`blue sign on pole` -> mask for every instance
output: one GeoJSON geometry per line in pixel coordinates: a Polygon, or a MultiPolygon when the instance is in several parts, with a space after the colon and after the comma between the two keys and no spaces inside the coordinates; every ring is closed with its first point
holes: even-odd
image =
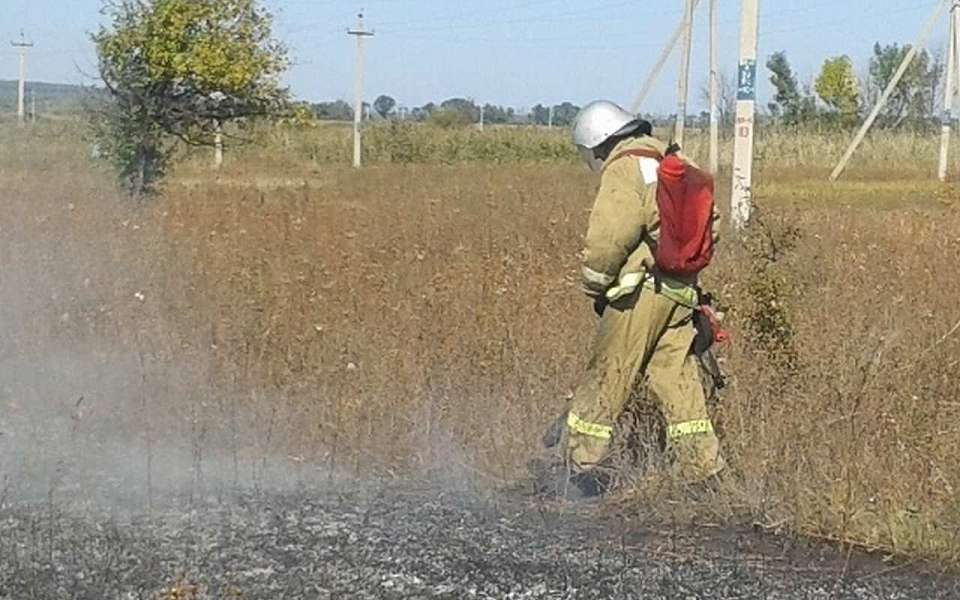
{"type": "Polygon", "coordinates": [[[757,74],[756,60],[752,59],[747,59],[739,64],[737,98],[739,100],[756,100],[756,72],[757,74]]]}

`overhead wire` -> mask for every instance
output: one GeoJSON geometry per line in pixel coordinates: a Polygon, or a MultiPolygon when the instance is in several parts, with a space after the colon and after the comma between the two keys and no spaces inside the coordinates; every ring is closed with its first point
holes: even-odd
{"type": "MultiPolygon", "coordinates": [[[[659,47],[664,41],[638,35],[637,31],[604,33],[602,39],[570,42],[570,36],[544,36],[504,35],[496,29],[501,27],[558,23],[596,14],[600,9],[613,10],[637,4],[636,0],[613,0],[563,11],[559,5],[569,6],[565,0],[528,0],[512,2],[508,8],[487,7],[399,20],[370,21],[378,34],[392,39],[463,45],[495,44],[499,47],[556,49],[556,44],[561,44],[564,51],[610,51],[659,47]]],[[[816,30],[832,30],[850,27],[850,21],[836,16],[811,22],[797,20],[798,15],[806,15],[825,8],[838,6],[835,1],[822,1],[791,8],[772,10],[761,15],[761,35],[766,41],[779,36],[816,30]],[[787,25],[787,20],[796,20],[787,25]]],[[[317,43],[344,34],[349,22],[340,27],[331,27],[331,21],[297,22],[285,27],[280,14],[278,29],[286,35],[310,31],[310,39],[297,44],[299,54],[310,54],[317,43]]],[[[894,15],[931,9],[937,2],[911,2],[910,5],[877,11],[858,18],[858,26],[850,36],[859,39],[865,36],[863,24],[881,21],[894,15]]],[[[36,49],[33,55],[44,57],[82,54],[90,48],[36,49]]],[[[586,21],[594,25],[624,20],[620,14],[612,18],[599,15],[586,21]]],[[[658,11],[657,19],[661,21],[680,16],[681,10],[658,11]]],[[[320,0],[288,0],[284,3],[317,8],[320,0]]],[[[734,27],[726,27],[721,37],[725,40],[735,39],[738,35],[734,27]]],[[[323,8],[339,8],[342,4],[332,0],[320,3],[323,8]]],[[[293,60],[295,66],[315,64],[315,60],[293,60]]],[[[729,25],[736,24],[737,18],[726,18],[721,21],[729,25]]]]}
{"type": "MultiPolygon", "coordinates": [[[[556,43],[569,42],[569,37],[556,36],[548,37],[504,37],[485,35],[471,37],[438,35],[431,35],[427,30],[408,30],[400,32],[387,30],[378,32],[393,38],[415,41],[426,41],[447,42],[459,44],[481,44],[492,43],[507,46],[532,47],[556,43]]],[[[662,40],[616,45],[608,43],[613,39],[636,38],[636,32],[619,34],[613,33],[604,34],[604,41],[596,44],[565,44],[563,49],[612,49],[652,47],[662,45],[662,40]]],[[[834,18],[801,25],[768,29],[762,26],[761,31],[766,35],[785,34],[820,29],[848,27],[850,22],[843,19],[834,18]]],[[[806,13],[829,6],[835,6],[835,2],[825,2],[762,15],[762,23],[766,25],[782,21],[785,16],[801,13],[806,13]]],[[[874,21],[891,15],[931,8],[938,2],[927,2],[922,4],[891,9],[876,13],[874,21]]],[[[726,27],[723,39],[735,39],[740,34],[726,27]]],[[[535,22],[532,18],[502,21],[496,24],[515,24],[521,22],[535,22]]],[[[721,21],[730,24],[735,23],[736,19],[725,19],[721,21]]],[[[580,15],[580,11],[573,13],[563,13],[568,16],[580,15]]],[[[539,21],[555,21],[559,19],[544,19],[539,21]]]]}
{"type": "MultiPolygon", "coordinates": [[[[498,19],[487,21],[473,21],[466,23],[427,27],[408,27],[402,31],[418,33],[434,31],[453,31],[472,30],[492,26],[497,26],[552,23],[596,13],[596,8],[589,8],[544,15],[528,15],[505,19],[498,19]]],[[[636,5],[635,0],[621,0],[605,7],[611,9],[636,5]]],[[[389,32],[390,27],[380,29],[389,32]]],[[[590,22],[596,23],[597,19],[590,22]]]]}
{"type": "MultiPolygon", "coordinates": [[[[885,18],[892,14],[898,14],[926,9],[930,9],[941,3],[939,1],[916,4],[910,6],[885,10],[881,12],[877,12],[874,19],[867,19],[867,21],[876,21],[881,18],[885,18]]],[[[834,24],[849,27],[849,22],[840,19],[834,18],[828,21],[826,20],[797,27],[783,28],[776,30],[769,31],[766,33],[778,33],[806,31],[823,25],[834,24]]]]}
{"type": "MultiPolygon", "coordinates": [[[[385,20],[374,21],[378,29],[394,27],[420,26],[438,23],[449,23],[453,24],[465,18],[478,16],[487,17],[504,12],[492,9],[488,7],[481,10],[461,11],[456,13],[431,17],[430,16],[397,21],[385,20]]],[[[567,0],[532,0],[528,2],[512,3],[510,12],[517,12],[517,9],[527,9],[533,7],[561,3],[567,0]]],[[[329,26],[329,21],[320,22],[314,21],[299,24],[295,27],[290,29],[292,33],[306,30],[316,27],[329,26]]],[[[335,32],[340,32],[343,28],[337,28],[335,32]]],[[[443,28],[442,24],[439,28],[443,28]]]]}
{"type": "MultiPolygon", "coordinates": [[[[379,25],[389,27],[394,26],[417,25],[421,25],[425,23],[434,23],[441,22],[454,23],[466,17],[489,16],[504,12],[503,11],[488,7],[481,10],[463,11],[454,14],[419,18],[402,21],[389,21],[381,22],[379,25]]],[[[531,0],[526,2],[516,2],[512,3],[510,8],[511,12],[521,12],[530,8],[567,2],[564,0],[531,0]]]]}
{"type": "MultiPolygon", "coordinates": [[[[653,47],[659,45],[660,41],[640,42],[633,41],[618,45],[610,44],[611,40],[635,39],[636,33],[604,33],[602,41],[570,43],[569,37],[554,37],[503,36],[494,31],[479,31],[484,29],[513,25],[553,23],[597,12],[597,6],[558,13],[516,16],[505,19],[489,18],[495,13],[489,8],[471,11],[462,11],[454,15],[445,15],[407,20],[375,22],[375,29],[380,36],[388,36],[392,39],[457,44],[495,44],[500,47],[532,48],[563,42],[565,50],[596,50],[653,47]],[[461,22],[464,18],[480,16],[485,18],[461,22]],[[466,31],[468,35],[459,34],[451,35],[459,31],[466,31]],[[401,27],[404,23],[412,26],[401,27]]],[[[780,21],[798,14],[807,13],[828,6],[835,6],[835,2],[821,2],[762,15],[764,25],[780,21]]],[[[833,19],[826,22],[766,30],[770,34],[787,33],[811,29],[841,26],[846,21],[833,19]]],[[[512,5],[509,14],[514,15],[519,11],[556,4],[562,0],[533,0],[512,5]]],[[[330,28],[327,20],[327,28],[314,32],[314,38],[305,45],[310,46],[311,42],[341,34],[345,28],[330,28]]],[[[291,34],[312,29],[316,24],[306,23],[286,29],[286,33],[291,34]]],[[[634,4],[631,0],[603,4],[604,9],[613,9],[634,4]]],[[[912,6],[879,14],[916,10],[932,4],[927,3],[922,6],[912,6]]],[[[664,19],[680,12],[673,11],[659,14],[657,19],[664,19]]],[[[725,28],[724,39],[735,38],[736,34],[725,28]]],[[[736,19],[723,19],[724,23],[733,24],[736,19]]],[[[593,19],[591,24],[597,24],[599,20],[593,19]]],[[[303,49],[304,44],[297,44],[303,49]]]]}

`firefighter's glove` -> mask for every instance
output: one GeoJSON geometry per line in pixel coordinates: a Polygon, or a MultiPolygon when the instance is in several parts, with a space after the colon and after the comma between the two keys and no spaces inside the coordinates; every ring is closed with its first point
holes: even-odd
{"type": "Polygon", "coordinates": [[[602,317],[604,312],[606,308],[609,304],[609,302],[605,295],[602,295],[593,297],[593,309],[595,313],[598,317],[602,317]]]}

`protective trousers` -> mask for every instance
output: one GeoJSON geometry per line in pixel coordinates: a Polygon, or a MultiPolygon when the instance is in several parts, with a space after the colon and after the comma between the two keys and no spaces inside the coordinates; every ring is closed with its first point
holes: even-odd
{"type": "Polygon", "coordinates": [[[575,391],[567,418],[565,441],[565,457],[575,471],[587,471],[602,463],[609,455],[615,424],[625,407],[639,373],[644,371],[649,392],[653,394],[666,421],[668,448],[672,453],[677,477],[686,481],[699,481],[719,472],[724,466],[715,432],[707,410],[696,359],[689,351],[696,332],[692,323],[693,309],[681,305],[648,287],[641,286],[636,292],[606,307],[599,323],[597,335],[585,379],[575,391]]]}

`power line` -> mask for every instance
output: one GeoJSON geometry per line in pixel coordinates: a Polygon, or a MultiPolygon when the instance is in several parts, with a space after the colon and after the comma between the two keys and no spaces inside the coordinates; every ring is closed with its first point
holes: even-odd
{"type": "MultiPolygon", "coordinates": [[[[631,42],[624,44],[610,44],[616,40],[636,40],[637,32],[613,33],[605,33],[602,42],[592,43],[569,43],[569,36],[529,37],[502,37],[489,34],[465,37],[461,35],[434,35],[427,31],[403,30],[380,30],[381,34],[389,36],[393,39],[447,43],[459,45],[468,44],[495,44],[501,47],[522,47],[526,48],[563,42],[565,50],[614,50],[655,47],[660,45],[660,41],[631,42]]],[[[849,21],[835,18],[812,22],[799,26],[783,27],[772,29],[766,27],[772,23],[780,22],[791,13],[808,12],[834,4],[821,4],[782,11],[761,17],[762,26],[765,36],[821,29],[833,29],[841,27],[849,27],[849,21]]],[[[877,22],[894,14],[913,12],[937,4],[929,3],[889,10],[875,14],[874,18],[867,21],[862,20],[858,22],[877,22]]],[[[725,27],[721,39],[732,42],[738,38],[732,27],[725,27]]],[[[738,19],[721,19],[722,24],[733,25],[738,19]]],[[[509,24],[513,21],[502,21],[497,24],[509,24]]]]}
{"type": "MultiPolygon", "coordinates": [[[[448,15],[411,19],[403,21],[386,21],[381,24],[388,27],[395,26],[403,26],[412,24],[437,23],[454,23],[465,18],[472,18],[478,16],[489,16],[503,12],[500,11],[488,8],[480,10],[461,11],[453,15],[448,15]]],[[[540,6],[561,3],[566,3],[566,0],[532,0],[534,1],[519,3],[515,3],[510,7],[515,11],[520,8],[520,11],[540,6]]]]}
{"type": "MultiPolygon", "coordinates": [[[[506,19],[496,19],[484,21],[472,21],[468,23],[406,28],[402,31],[417,33],[436,31],[469,30],[481,29],[492,25],[497,26],[531,24],[538,24],[549,23],[567,20],[572,17],[580,17],[590,14],[596,14],[596,8],[589,8],[545,15],[531,15],[506,19]]],[[[635,0],[623,0],[606,7],[610,9],[635,5],[635,0]]],[[[389,31],[389,23],[386,30],[389,31]]]]}
{"type": "MultiPolygon", "coordinates": [[[[444,30],[457,27],[456,23],[462,19],[477,16],[487,17],[499,13],[488,9],[458,12],[454,15],[446,15],[406,20],[394,21],[387,20],[379,23],[380,32],[384,32],[383,27],[405,27],[409,25],[415,25],[419,27],[409,28],[405,30],[444,30]],[[423,24],[433,24],[424,28],[423,24]]],[[[299,23],[294,28],[286,28],[284,32],[291,33],[300,32],[323,27],[330,21],[312,21],[299,23]]],[[[523,9],[533,7],[564,2],[567,0],[535,0],[535,1],[512,5],[512,9],[523,9]]],[[[333,31],[335,33],[341,31],[338,29],[333,31]]]]}
{"type": "MultiPolygon", "coordinates": [[[[432,27],[430,28],[409,28],[401,30],[381,29],[381,33],[398,39],[452,41],[450,42],[509,43],[524,45],[569,42],[569,37],[546,37],[521,39],[513,38],[486,37],[438,36],[428,35],[433,31],[449,32],[452,27],[432,27]]],[[[835,6],[835,1],[779,11],[760,16],[765,35],[798,32],[821,28],[849,27],[849,21],[835,17],[828,20],[820,20],[796,26],[782,27],[771,30],[765,27],[771,24],[781,22],[793,14],[806,13],[830,6],[835,6]]],[[[546,17],[533,17],[466,24],[459,29],[477,29],[491,25],[513,25],[527,23],[554,22],[581,15],[591,11],[574,11],[546,17]]],[[[935,1],[922,4],[902,7],[876,13],[871,21],[876,22],[887,18],[892,14],[911,12],[934,7],[935,1]]],[[[599,45],[565,45],[565,48],[601,48],[638,47],[659,46],[661,42],[644,42],[619,46],[599,45]]],[[[604,33],[604,42],[612,39],[637,38],[637,32],[618,33],[604,33]]],[[[725,25],[736,25],[738,18],[727,18],[720,21],[725,25]]],[[[728,33],[722,36],[731,40],[736,38],[736,33],[730,33],[731,28],[725,28],[728,33]]],[[[682,14],[676,10],[660,14],[661,17],[682,14]]],[[[629,1],[614,6],[630,5],[629,1]]],[[[592,20],[591,24],[597,24],[598,20],[592,20]]]]}
{"type": "MultiPolygon", "coordinates": [[[[826,29],[849,28],[849,22],[842,19],[834,18],[828,21],[822,21],[811,23],[798,27],[792,27],[770,30],[764,30],[764,35],[767,36],[777,34],[801,32],[816,29],[826,29]]],[[[898,9],[886,10],[881,13],[876,13],[875,18],[864,20],[858,18],[858,23],[869,22],[875,22],[888,19],[890,15],[918,11],[922,9],[930,9],[941,3],[939,2],[929,2],[922,4],[898,9]]]]}

